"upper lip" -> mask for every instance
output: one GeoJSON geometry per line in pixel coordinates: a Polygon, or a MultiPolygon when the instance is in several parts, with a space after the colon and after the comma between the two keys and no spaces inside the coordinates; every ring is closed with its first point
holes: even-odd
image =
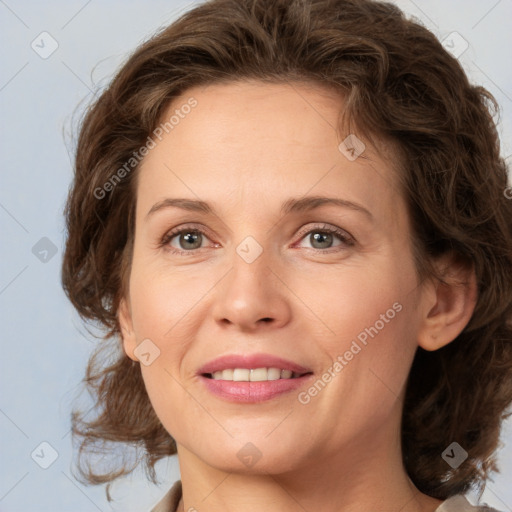
{"type": "Polygon", "coordinates": [[[198,370],[198,374],[211,374],[217,371],[221,371],[227,369],[243,368],[247,369],[266,368],[277,368],[292,371],[299,374],[303,374],[313,372],[311,370],[291,361],[275,356],[268,354],[248,354],[244,355],[228,354],[216,358],[208,362],[198,370]]]}

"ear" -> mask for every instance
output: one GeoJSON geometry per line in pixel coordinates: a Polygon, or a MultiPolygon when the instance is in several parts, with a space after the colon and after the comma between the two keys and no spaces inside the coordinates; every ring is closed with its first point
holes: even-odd
{"type": "Polygon", "coordinates": [[[440,259],[436,264],[443,282],[437,280],[428,282],[425,286],[423,301],[421,324],[418,334],[418,345],[428,351],[433,351],[443,347],[455,339],[463,330],[470,321],[477,301],[478,290],[473,266],[457,257],[452,253],[440,259]]]}
{"type": "Polygon", "coordinates": [[[124,297],[120,302],[118,313],[119,324],[120,324],[124,351],[129,358],[137,362],[140,360],[134,355],[134,351],[137,345],[135,333],[133,329],[130,307],[128,302],[124,297]]]}

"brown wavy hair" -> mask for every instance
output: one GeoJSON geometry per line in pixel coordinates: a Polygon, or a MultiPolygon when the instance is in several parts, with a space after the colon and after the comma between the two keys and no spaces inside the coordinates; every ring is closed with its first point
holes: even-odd
{"type": "Polygon", "coordinates": [[[84,482],[104,483],[128,473],[142,461],[149,477],[156,482],[154,465],[160,458],[176,453],[175,442],[159,421],[148,399],[139,368],[122,352],[118,308],[129,274],[134,229],[135,181],[138,165],[115,183],[109,193],[98,192],[147,141],[171,101],[192,86],[253,78],[266,83],[313,82],[340,92],[344,99],[344,126],[353,123],[362,137],[392,140],[399,149],[398,166],[412,223],[418,275],[435,277],[431,263],[436,256],[453,251],[472,264],[478,282],[478,301],[470,322],[457,339],[440,350],[429,352],[418,347],[408,380],[402,420],[403,465],[418,490],[441,500],[484,484],[490,473],[498,470],[495,457],[502,423],[512,399],[512,200],[507,199],[507,170],[500,149],[494,118],[499,111],[495,98],[484,88],[470,84],[460,64],[425,27],[406,18],[395,5],[367,0],[214,0],[196,7],[138,47],[81,120],[76,150],[75,172],[66,207],[67,239],[62,270],[63,288],[83,319],[103,328],[103,342],[91,357],[84,379],[95,405],[92,419],[76,409],[72,416],[74,439],[79,441],[79,473],[84,482]],[[91,457],[110,448],[128,445],[135,449],[136,457],[114,457],[103,471],[91,462],[91,457]],[[454,471],[440,455],[455,440],[470,454],[467,460],[454,471]]]}

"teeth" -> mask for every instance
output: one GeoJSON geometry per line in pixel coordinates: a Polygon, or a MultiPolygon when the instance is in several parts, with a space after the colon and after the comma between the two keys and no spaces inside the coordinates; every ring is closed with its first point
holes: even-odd
{"type": "Polygon", "coordinates": [[[281,378],[283,379],[287,379],[292,377],[293,372],[289,370],[281,370],[281,378]]]}
{"type": "Polygon", "coordinates": [[[280,379],[281,375],[281,370],[277,368],[268,368],[267,373],[267,379],[270,380],[276,380],[280,379]]]}
{"type": "Polygon", "coordinates": [[[270,368],[245,369],[241,368],[227,369],[221,371],[217,371],[212,374],[212,378],[215,380],[222,380],[244,382],[259,382],[293,378],[299,376],[291,371],[272,367],[270,368]]]}
{"type": "Polygon", "coordinates": [[[242,369],[236,368],[238,369],[234,369],[233,374],[232,380],[235,381],[249,381],[250,379],[250,370],[248,369],[242,369]]]}
{"type": "Polygon", "coordinates": [[[221,373],[221,377],[218,378],[222,378],[224,380],[233,380],[234,369],[226,369],[221,372],[217,372],[217,373],[221,373]]]}
{"type": "Polygon", "coordinates": [[[260,368],[256,369],[251,369],[250,373],[249,378],[251,382],[256,381],[264,381],[268,380],[268,372],[266,368],[260,368]]]}

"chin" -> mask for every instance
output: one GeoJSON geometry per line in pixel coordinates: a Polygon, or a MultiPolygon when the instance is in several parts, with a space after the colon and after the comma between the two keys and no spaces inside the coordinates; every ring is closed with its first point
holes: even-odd
{"type": "Polygon", "coordinates": [[[209,444],[199,449],[193,449],[195,455],[208,465],[224,472],[243,474],[278,474],[288,472],[300,467],[303,459],[297,449],[297,443],[291,448],[283,446],[282,439],[278,437],[272,442],[265,438],[265,434],[260,434],[254,437],[244,434],[244,442],[234,438],[224,443],[219,443],[218,438],[205,441],[209,444]]]}

